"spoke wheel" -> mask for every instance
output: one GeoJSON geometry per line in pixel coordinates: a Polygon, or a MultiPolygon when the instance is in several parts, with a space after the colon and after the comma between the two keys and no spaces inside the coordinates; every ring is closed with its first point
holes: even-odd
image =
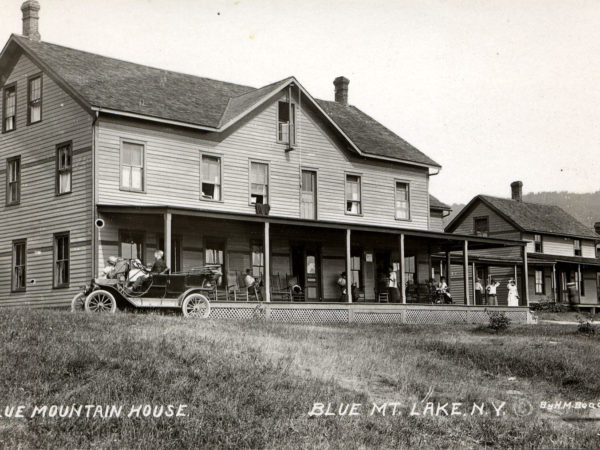
{"type": "Polygon", "coordinates": [[[71,304],[71,311],[73,312],[84,311],[85,309],[85,303],[86,297],[84,293],[77,293],[73,298],[71,304]]]}
{"type": "Polygon", "coordinates": [[[184,300],[182,306],[182,311],[185,317],[206,318],[210,315],[210,304],[208,300],[203,294],[189,294],[184,300]]]}
{"type": "Polygon", "coordinates": [[[103,290],[97,290],[88,295],[85,301],[85,311],[92,313],[116,313],[116,301],[114,297],[110,292],[103,290]]]}

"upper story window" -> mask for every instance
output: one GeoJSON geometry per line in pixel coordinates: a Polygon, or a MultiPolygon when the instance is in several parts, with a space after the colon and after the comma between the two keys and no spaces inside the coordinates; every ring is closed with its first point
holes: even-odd
{"type": "Polygon", "coordinates": [[[54,287],[68,287],[70,278],[70,245],[69,232],[56,234],[54,237],[54,287]]]}
{"type": "Polygon", "coordinates": [[[477,236],[488,237],[489,235],[489,219],[486,215],[486,217],[478,217],[474,218],[474,234],[477,236]]]}
{"type": "Polygon", "coordinates": [[[346,214],[352,214],[359,215],[362,213],[361,196],[361,177],[357,175],[353,175],[347,174],[346,177],[345,198],[346,200],[346,214]]]}
{"type": "Polygon", "coordinates": [[[56,191],[57,195],[70,193],[72,189],[72,143],[67,143],[57,146],[56,178],[56,191]]]}
{"type": "Polygon", "coordinates": [[[250,204],[268,204],[268,163],[250,162],[250,204]]]}
{"type": "Polygon", "coordinates": [[[204,199],[221,201],[221,158],[216,156],[202,155],[201,158],[201,198],[204,199]]]}
{"type": "Polygon", "coordinates": [[[127,142],[123,141],[121,149],[121,167],[120,171],[121,175],[120,187],[124,190],[137,191],[143,191],[144,187],[144,145],[136,143],[127,142]]]}
{"type": "Polygon", "coordinates": [[[535,234],[534,237],[534,251],[537,253],[543,253],[543,240],[541,235],[539,234],[535,234]]]}
{"type": "Polygon", "coordinates": [[[12,270],[12,291],[14,292],[25,291],[26,287],[26,240],[24,239],[13,241],[12,270]]]}
{"type": "Polygon", "coordinates": [[[21,179],[21,156],[7,159],[7,178],[6,201],[6,205],[14,205],[20,203],[21,179]]]}
{"type": "Polygon", "coordinates": [[[40,74],[28,79],[28,124],[31,124],[42,121],[42,77],[40,74]]]}
{"type": "Polygon", "coordinates": [[[410,201],[409,184],[405,182],[396,182],[395,191],[395,215],[396,219],[401,220],[410,220],[410,201]]]}
{"type": "Polygon", "coordinates": [[[580,256],[582,255],[581,244],[581,240],[577,239],[574,239],[573,243],[574,251],[574,255],[576,256],[580,256]]]}
{"type": "Polygon", "coordinates": [[[12,84],[4,89],[3,116],[3,132],[11,131],[16,129],[16,84],[12,84]]]}
{"type": "Polygon", "coordinates": [[[295,145],[295,104],[281,100],[278,104],[278,118],[277,141],[284,143],[289,143],[289,145],[295,145]]]}

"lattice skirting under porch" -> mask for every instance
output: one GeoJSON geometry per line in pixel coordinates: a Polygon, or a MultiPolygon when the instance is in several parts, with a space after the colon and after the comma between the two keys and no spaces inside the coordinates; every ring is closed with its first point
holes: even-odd
{"type": "Polygon", "coordinates": [[[496,311],[504,313],[513,323],[527,323],[532,320],[527,308],[518,308],[500,307],[496,308],[452,306],[395,305],[391,306],[356,304],[310,304],[292,303],[288,304],[272,303],[234,303],[216,302],[212,304],[210,319],[246,320],[268,320],[276,322],[317,324],[324,323],[395,324],[414,324],[487,323],[489,319],[489,313],[496,311]]]}

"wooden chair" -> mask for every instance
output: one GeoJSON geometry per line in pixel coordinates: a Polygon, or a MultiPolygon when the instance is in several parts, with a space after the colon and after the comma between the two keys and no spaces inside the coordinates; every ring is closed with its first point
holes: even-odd
{"type": "Polygon", "coordinates": [[[291,301],[291,295],[290,290],[288,286],[287,280],[288,276],[287,274],[282,275],[278,273],[271,276],[271,281],[270,285],[271,289],[271,295],[274,299],[278,297],[281,301],[291,301]]]}

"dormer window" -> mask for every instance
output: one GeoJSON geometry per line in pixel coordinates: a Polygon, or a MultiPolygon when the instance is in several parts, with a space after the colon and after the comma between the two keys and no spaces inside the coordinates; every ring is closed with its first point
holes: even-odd
{"type": "Polygon", "coordinates": [[[4,91],[4,99],[3,122],[3,131],[6,132],[11,131],[16,129],[16,86],[14,83],[13,85],[5,88],[4,91]]]}
{"type": "Polygon", "coordinates": [[[29,78],[28,83],[28,124],[31,124],[39,122],[42,120],[42,79],[41,74],[33,77],[29,78]]]}
{"type": "Polygon", "coordinates": [[[535,234],[534,237],[534,249],[535,253],[543,253],[543,243],[542,236],[539,234],[535,234]]]}
{"type": "Polygon", "coordinates": [[[281,143],[286,143],[291,146],[295,145],[295,104],[285,101],[280,101],[278,104],[278,118],[277,141],[281,143]]]}

